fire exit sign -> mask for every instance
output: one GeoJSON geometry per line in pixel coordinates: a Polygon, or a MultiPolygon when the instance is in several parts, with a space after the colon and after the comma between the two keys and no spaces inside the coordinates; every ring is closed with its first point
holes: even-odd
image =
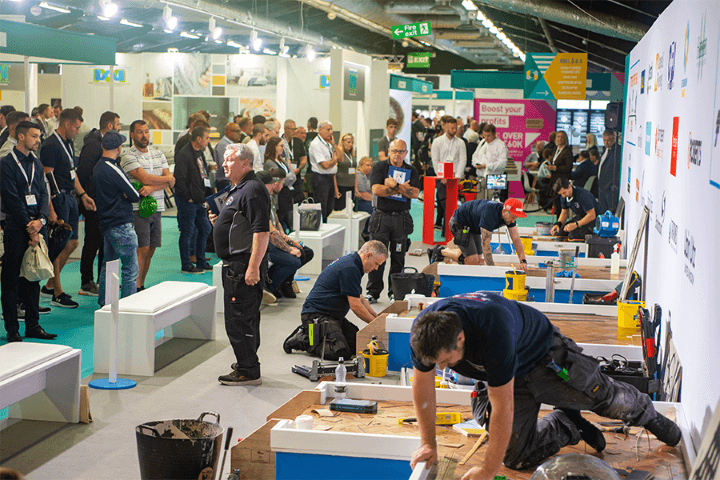
{"type": "Polygon", "coordinates": [[[431,26],[429,21],[424,22],[402,25],[392,26],[393,39],[400,39],[420,36],[429,35],[431,34],[431,26]]]}

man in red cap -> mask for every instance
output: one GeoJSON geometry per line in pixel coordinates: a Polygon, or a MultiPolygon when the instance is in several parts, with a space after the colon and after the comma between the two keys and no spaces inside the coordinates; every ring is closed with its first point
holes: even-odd
{"type": "Polygon", "coordinates": [[[525,253],[515,221],[519,217],[524,218],[528,216],[523,210],[522,200],[511,198],[502,203],[482,199],[465,202],[457,209],[449,222],[449,226],[460,252],[444,249],[439,245],[434,248],[430,254],[431,262],[439,260],[443,257],[448,257],[460,263],[471,265],[477,265],[481,263],[481,257],[486,265],[494,265],[492,254],[491,242],[492,232],[503,226],[507,226],[513,244],[517,253],[520,263],[520,267],[523,271],[527,271],[527,263],[525,257],[525,253]]]}

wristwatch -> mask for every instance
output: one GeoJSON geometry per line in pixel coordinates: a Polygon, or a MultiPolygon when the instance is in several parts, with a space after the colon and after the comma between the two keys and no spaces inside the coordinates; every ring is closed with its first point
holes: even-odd
{"type": "Polygon", "coordinates": [[[577,229],[578,228],[580,228],[580,226],[578,222],[579,221],[575,221],[577,229]]]}
{"type": "Polygon", "coordinates": [[[520,259],[520,263],[527,264],[527,260],[526,259],[522,259],[521,261],[520,259]]]}
{"type": "Polygon", "coordinates": [[[38,220],[40,220],[42,225],[45,226],[47,222],[46,219],[42,218],[40,219],[38,220]]]}

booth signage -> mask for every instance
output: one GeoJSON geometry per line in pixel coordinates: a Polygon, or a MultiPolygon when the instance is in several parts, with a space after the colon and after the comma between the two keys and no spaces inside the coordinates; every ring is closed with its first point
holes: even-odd
{"type": "Polygon", "coordinates": [[[407,68],[430,68],[430,60],[432,53],[430,52],[409,52],[408,55],[407,68]]]}
{"type": "Polygon", "coordinates": [[[529,53],[525,60],[524,98],[549,100],[554,99],[565,99],[584,100],[586,96],[587,68],[587,53],[529,53]]]}
{"type": "Polygon", "coordinates": [[[400,39],[420,36],[431,35],[431,26],[429,21],[425,22],[415,23],[403,25],[397,25],[392,27],[393,39],[400,39]]]}
{"type": "Polygon", "coordinates": [[[10,81],[9,74],[9,64],[0,64],[0,86],[5,86],[9,85],[10,81]]]}

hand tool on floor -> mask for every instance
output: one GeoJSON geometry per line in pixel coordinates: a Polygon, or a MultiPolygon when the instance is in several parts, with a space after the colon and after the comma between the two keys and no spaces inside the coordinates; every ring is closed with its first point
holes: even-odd
{"type": "Polygon", "coordinates": [[[463,458],[461,462],[459,462],[459,465],[464,465],[487,439],[488,437],[488,433],[486,432],[482,435],[481,435],[475,444],[465,457],[463,458]]]}
{"type": "MultiPolygon", "coordinates": [[[[462,422],[462,415],[458,412],[436,412],[436,425],[453,425],[462,422]]],[[[417,418],[413,417],[407,418],[398,418],[398,425],[402,425],[404,423],[410,423],[417,422],[417,418]]]]}
{"type": "MultiPolygon", "coordinates": [[[[336,367],[338,366],[338,362],[331,362],[314,359],[311,366],[299,365],[295,365],[291,368],[292,372],[305,377],[312,381],[318,381],[321,377],[328,376],[334,376],[336,367]]],[[[344,362],[348,373],[352,373],[356,378],[365,378],[365,363],[363,357],[357,357],[353,360],[344,362]]]]}
{"type": "Polygon", "coordinates": [[[228,427],[226,434],[226,439],[225,444],[224,453],[217,480],[222,480],[222,474],[228,451],[230,442],[232,438],[233,431],[233,427],[228,427]]]}

